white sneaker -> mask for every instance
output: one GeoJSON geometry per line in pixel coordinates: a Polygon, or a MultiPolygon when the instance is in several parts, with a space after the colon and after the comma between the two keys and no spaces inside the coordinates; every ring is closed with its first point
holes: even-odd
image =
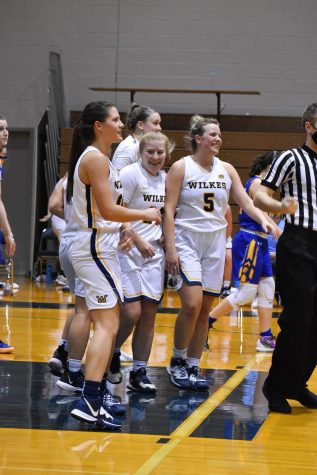
{"type": "Polygon", "coordinates": [[[60,274],[59,274],[56,279],[55,282],[60,285],[63,286],[67,285],[68,283],[66,277],[60,274]]]}
{"type": "Polygon", "coordinates": [[[268,336],[264,337],[260,337],[260,338],[257,342],[256,347],[256,351],[261,352],[273,352],[275,348],[276,342],[275,338],[272,336],[268,336]]]}

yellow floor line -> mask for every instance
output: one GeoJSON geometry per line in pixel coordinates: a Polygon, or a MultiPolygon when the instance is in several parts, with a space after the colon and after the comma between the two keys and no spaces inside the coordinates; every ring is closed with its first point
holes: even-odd
{"type": "Polygon", "coordinates": [[[224,385],[211,396],[192,413],[171,435],[175,437],[188,437],[202,422],[236,387],[240,384],[253,367],[255,363],[259,363],[260,359],[264,359],[265,355],[255,355],[243,368],[236,371],[233,376],[230,377],[224,385]]]}
{"type": "Polygon", "coordinates": [[[160,464],[165,457],[181,442],[182,438],[188,437],[217,406],[242,382],[245,377],[255,364],[259,363],[261,359],[264,359],[266,355],[256,355],[241,369],[237,370],[233,376],[218,390],[196,410],[169,436],[175,438],[173,439],[165,445],[161,446],[133,475],[148,475],[156,466],[160,464]]]}
{"type": "Polygon", "coordinates": [[[150,473],[155,467],[161,463],[161,462],[169,453],[171,451],[180,443],[181,439],[175,439],[173,440],[172,440],[167,444],[161,446],[159,450],[158,450],[133,474],[136,475],[146,475],[150,473]]]}

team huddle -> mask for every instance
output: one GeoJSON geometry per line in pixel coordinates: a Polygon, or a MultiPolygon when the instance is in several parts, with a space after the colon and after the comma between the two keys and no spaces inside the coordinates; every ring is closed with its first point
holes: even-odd
{"type": "MultiPolygon", "coordinates": [[[[234,166],[217,158],[222,142],[219,122],[214,119],[192,116],[188,138],[192,154],[175,161],[166,175],[164,169],[173,150],[173,144],[161,131],[159,114],[150,107],[134,106],[127,119],[128,137],[122,141],[122,123],[115,105],[105,102],[91,102],[84,108],[80,122],[75,127],[68,174],[50,198],[50,208],[53,213],[64,217],[67,223],[60,245],[61,263],[75,298],[75,312],[66,322],[60,345],[49,363],[52,372],[60,376],[57,383],[61,388],[82,394],[71,415],[79,420],[94,423],[100,428],[118,428],[122,426],[116,415],[124,414],[125,408],[108,389],[107,381],[118,385],[122,380],[120,365],[121,347],[132,333],[132,369],[130,373],[128,387],[132,391],[155,393],[156,388],[149,378],[147,367],[154,335],[155,316],[163,295],[165,271],[174,277],[181,301],[181,309],[175,323],[173,352],[167,369],[172,385],[181,390],[208,391],[210,385],[200,372],[200,361],[207,337],[210,314],[214,321],[231,310],[250,301],[258,294],[260,325],[260,338],[257,344],[258,351],[273,351],[275,343],[271,330],[272,309],[274,296],[274,281],[268,257],[267,235],[280,236],[280,231],[273,219],[253,204],[253,198],[274,158],[273,154],[259,166],[245,189],[234,166]],[[241,255],[234,265],[234,271],[241,284],[237,293],[230,295],[211,311],[222,288],[226,249],[227,211],[230,196],[242,210],[242,227],[234,245],[239,246],[241,255]],[[85,378],[81,370],[81,362],[87,347],[85,378]],[[110,150],[113,143],[119,144],[111,161],[110,150]],[[94,331],[89,341],[91,323],[94,331]]],[[[294,201],[285,198],[275,210],[277,214],[294,214],[296,207],[294,201]]]]}

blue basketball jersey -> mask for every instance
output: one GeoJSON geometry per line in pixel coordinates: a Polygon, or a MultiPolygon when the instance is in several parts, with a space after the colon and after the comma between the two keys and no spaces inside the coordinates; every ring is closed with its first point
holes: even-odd
{"type": "MultiPolygon", "coordinates": [[[[255,231],[259,231],[263,232],[262,226],[249,216],[241,209],[240,211],[239,218],[239,223],[240,227],[246,229],[255,231]]],[[[256,176],[252,176],[247,182],[244,186],[245,190],[249,195],[249,190],[252,183],[256,178],[259,178],[256,176]]]]}

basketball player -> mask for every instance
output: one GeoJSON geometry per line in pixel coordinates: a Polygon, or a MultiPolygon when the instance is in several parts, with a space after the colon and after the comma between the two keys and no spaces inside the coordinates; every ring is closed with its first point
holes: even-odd
{"type": "MultiPolygon", "coordinates": [[[[86,302],[94,331],[93,335],[88,345],[86,361],[86,378],[82,397],[70,414],[77,419],[91,423],[95,422],[99,428],[119,428],[122,424],[114,418],[102,404],[101,393],[101,382],[106,371],[112,354],[119,323],[119,304],[123,299],[118,258],[118,248],[120,236],[121,223],[139,220],[162,222],[158,208],[149,208],[145,210],[135,210],[122,207],[122,187],[116,171],[108,158],[111,144],[122,140],[121,131],[123,127],[118,111],[114,105],[103,101],[89,103],[83,111],[81,120],[75,128],[70,158],[66,195],[69,202],[73,196],[72,222],[80,229],[74,238],[72,250],[72,260],[76,274],[84,284],[86,302]]],[[[125,230],[127,249],[131,247],[133,242],[133,230],[125,230]]]]}
{"type": "MultiPolygon", "coordinates": [[[[4,116],[0,115],[0,224],[2,232],[3,232],[7,255],[10,257],[14,255],[16,247],[15,241],[13,236],[1,195],[1,183],[3,176],[3,167],[4,163],[7,158],[7,152],[6,148],[8,143],[9,134],[8,125],[6,120],[4,116]]],[[[0,340],[0,354],[5,354],[14,352],[14,347],[0,340]]],[[[0,259],[2,259],[1,250],[0,246],[0,259]]]]}
{"type": "MultiPolygon", "coordinates": [[[[121,269],[124,298],[125,302],[121,312],[120,326],[116,341],[113,359],[110,369],[118,368],[114,374],[109,371],[108,378],[112,383],[119,383],[122,379],[120,368],[120,347],[132,332],[134,330],[132,343],[133,357],[133,368],[130,374],[128,388],[134,391],[149,393],[156,393],[156,387],[149,379],[146,372],[147,362],[150,355],[154,333],[155,316],[163,294],[165,262],[165,254],[161,244],[162,234],[162,227],[152,222],[137,221],[132,223],[135,234],[135,246],[127,253],[120,252],[119,257],[121,269]]],[[[173,147],[166,136],[159,132],[150,132],[141,137],[139,153],[142,161],[128,166],[121,170],[120,175],[123,191],[123,201],[125,206],[140,209],[146,209],[149,205],[160,209],[164,208],[165,196],[165,181],[166,175],[162,168],[169,157],[173,147]]]]}
{"type": "Polygon", "coordinates": [[[126,126],[129,132],[129,134],[118,146],[113,156],[112,162],[116,169],[119,171],[126,166],[130,164],[135,163],[140,160],[139,151],[139,146],[140,140],[145,133],[152,131],[161,131],[161,125],[160,127],[161,119],[160,114],[150,107],[136,104],[133,104],[126,121],[126,126]]]}
{"type": "MultiPolygon", "coordinates": [[[[72,244],[78,228],[74,224],[71,219],[72,203],[67,203],[66,198],[67,176],[65,176],[53,192],[49,200],[49,210],[53,215],[64,219],[66,223],[66,227],[60,239],[59,254],[60,261],[69,282],[69,288],[71,293],[75,295],[75,307],[74,311],[67,319],[65,323],[59,346],[55,351],[53,356],[49,361],[49,366],[53,374],[61,376],[56,385],[67,391],[78,393],[82,393],[84,382],[84,376],[81,368],[81,364],[87,345],[90,333],[90,321],[89,314],[85,299],[85,292],[83,284],[80,279],[76,276],[71,257],[72,244]]],[[[125,406],[121,404],[120,399],[112,395],[107,386],[106,378],[104,377],[101,383],[101,392],[102,402],[104,406],[112,415],[123,415],[126,411],[125,406]]]]}
{"type": "Polygon", "coordinates": [[[163,226],[166,243],[166,259],[168,272],[180,274],[179,290],[181,301],[181,310],[176,321],[174,333],[174,349],[170,364],[167,369],[170,375],[171,383],[179,389],[209,390],[209,385],[198,369],[208,330],[208,315],[214,299],[221,291],[225,258],[226,224],[225,214],[231,189],[232,198],[254,219],[261,224],[264,232],[273,231],[274,225],[263,212],[255,208],[251,199],[244,190],[239,177],[233,166],[220,160],[217,156],[222,142],[219,124],[217,120],[193,115],[190,125],[189,139],[192,147],[192,155],[184,157],[173,164],[167,176],[166,185],[166,200],[163,226]]]}

